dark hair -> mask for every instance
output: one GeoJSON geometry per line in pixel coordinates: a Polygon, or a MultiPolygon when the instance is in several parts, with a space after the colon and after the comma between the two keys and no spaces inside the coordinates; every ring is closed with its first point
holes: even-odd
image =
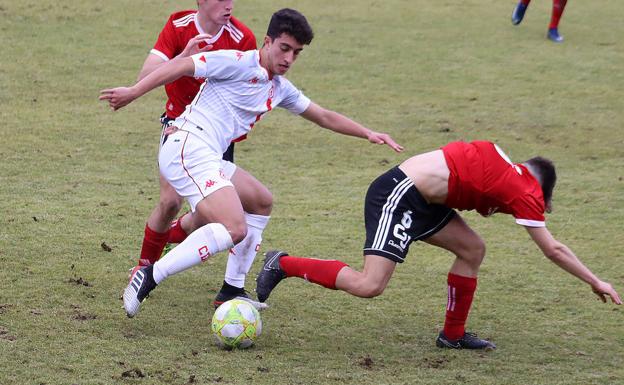
{"type": "Polygon", "coordinates": [[[536,177],[538,180],[541,186],[546,207],[550,204],[552,197],[553,190],[555,186],[557,177],[556,176],[555,166],[551,160],[539,156],[530,159],[522,163],[530,166],[531,171],[537,173],[536,177]]]}
{"type": "Polygon", "coordinates": [[[309,45],[314,36],[311,26],[308,23],[306,17],[296,10],[285,8],[274,13],[271,18],[267,31],[267,35],[273,40],[279,37],[283,33],[293,37],[298,43],[302,44],[309,45]]]}

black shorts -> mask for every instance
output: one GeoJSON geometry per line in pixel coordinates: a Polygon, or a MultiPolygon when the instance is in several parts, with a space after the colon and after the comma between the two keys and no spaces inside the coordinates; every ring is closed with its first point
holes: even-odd
{"type": "MultiPolygon", "coordinates": [[[[160,117],[160,121],[162,125],[161,142],[161,146],[165,143],[168,137],[169,136],[164,133],[166,128],[172,125],[175,119],[167,116],[164,112],[160,117]]],[[[222,159],[234,163],[234,142],[232,142],[227,149],[223,154],[222,159]]]]}
{"type": "Polygon", "coordinates": [[[412,183],[411,179],[404,174],[398,167],[394,167],[371,183],[365,199],[365,217],[366,239],[363,251],[364,255],[377,255],[385,257],[395,262],[402,263],[407,255],[411,242],[427,238],[431,236],[443,228],[456,214],[454,210],[443,205],[428,203],[412,183]]]}

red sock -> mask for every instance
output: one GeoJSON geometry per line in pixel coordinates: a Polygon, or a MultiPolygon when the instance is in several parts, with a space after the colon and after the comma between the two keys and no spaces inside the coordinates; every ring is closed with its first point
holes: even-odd
{"type": "Polygon", "coordinates": [[[549,29],[555,28],[559,28],[558,27],[559,22],[564,10],[567,3],[567,0],[553,0],[552,14],[549,29]]]}
{"type": "Polygon", "coordinates": [[[187,212],[180,217],[176,220],[172,222],[169,231],[168,243],[180,243],[185,240],[188,235],[181,225],[181,221],[184,216],[188,214],[187,212]]]}
{"type": "Polygon", "coordinates": [[[160,257],[169,237],[169,229],[164,233],[160,233],[153,231],[146,223],[144,236],[140,256],[139,265],[149,265],[155,263],[160,257]]]}
{"type": "Polygon", "coordinates": [[[280,258],[280,266],[288,277],[299,277],[305,279],[310,282],[315,283],[330,289],[336,289],[335,285],[337,276],[341,269],[348,265],[341,261],[335,260],[324,260],[312,258],[304,258],[289,256],[285,256],[280,258]]]}
{"type": "Polygon", "coordinates": [[[522,0],[520,1],[523,5],[528,6],[531,0],[522,0]]]}
{"type": "Polygon", "coordinates": [[[448,339],[453,340],[461,338],[465,332],[465,324],[469,313],[477,283],[477,279],[472,277],[466,277],[448,273],[448,295],[447,308],[444,329],[444,334],[448,339]]]}

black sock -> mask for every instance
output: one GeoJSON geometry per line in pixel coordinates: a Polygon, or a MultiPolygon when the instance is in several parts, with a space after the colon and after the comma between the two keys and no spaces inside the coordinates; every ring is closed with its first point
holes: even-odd
{"type": "Polygon", "coordinates": [[[223,281],[223,283],[222,287],[220,291],[225,294],[231,295],[235,295],[244,293],[244,288],[239,288],[235,286],[231,285],[225,281],[223,281]]]}

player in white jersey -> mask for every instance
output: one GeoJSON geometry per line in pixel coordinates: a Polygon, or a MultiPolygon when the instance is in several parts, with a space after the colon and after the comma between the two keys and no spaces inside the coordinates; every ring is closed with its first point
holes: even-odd
{"type": "MultiPolygon", "coordinates": [[[[255,35],[246,25],[233,16],[234,0],[197,0],[197,9],[180,11],[171,14],[152,49],[146,58],[139,75],[139,80],[166,62],[178,56],[190,56],[195,53],[228,49],[244,51],[257,49],[255,35]]],[[[160,174],[160,194],[159,201],[147,219],[137,265],[131,271],[130,280],[136,271],[157,261],[160,257],[167,243],[181,243],[194,228],[195,224],[193,216],[186,213],[174,221],[176,215],[182,207],[184,201],[160,174]]],[[[252,302],[245,290],[246,275],[255,257],[255,249],[261,240],[257,239],[250,243],[236,246],[229,255],[223,284],[213,302],[215,307],[228,300],[235,298],[244,299],[252,302]]],[[[245,206],[245,216],[249,226],[262,229],[268,223],[272,207],[272,196],[269,190],[252,176],[243,170],[232,166],[229,170],[232,174],[231,180],[239,194],[244,193],[249,197],[245,200],[254,203],[245,206]]],[[[161,121],[163,128],[167,127],[184,112],[185,108],[196,96],[204,79],[185,76],[165,85],[167,100],[161,121]]],[[[234,162],[234,142],[223,155],[224,159],[234,162]]],[[[260,303],[255,303],[256,307],[261,307],[260,303]]]]}
{"type": "Polygon", "coordinates": [[[283,107],[323,127],[339,133],[368,139],[371,143],[386,144],[398,153],[403,149],[387,134],[373,131],[336,112],[321,107],[312,102],[283,76],[295,61],[305,45],[311,42],[313,33],[305,17],[293,9],[282,9],[272,16],[262,48],[258,51],[221,51],[196,54],[189,58],[177,58],[163,65],[133,86],[108,89],[101,92],[100,100],[107,100],[113,110],[119,109],[152,89],[185,75],[207,78],[195,99],[175,122],[159,153],[159,165],[162,174],[181,196],[186,198],[196,216],[201,217],[206,224],[192,233],[180,244],[156,263],[138,271],[124,292],[124,306],[129,317],[133,317],[138,311],[141,303],[154,288],[167,277],[199,264],[214,254],[246,240],[248,233],[243,207],[246,203],[233,186],[226,174],[229,162],[220,159],[231,140],[247,133],[264,114],[276,107],[283,107]]]}

